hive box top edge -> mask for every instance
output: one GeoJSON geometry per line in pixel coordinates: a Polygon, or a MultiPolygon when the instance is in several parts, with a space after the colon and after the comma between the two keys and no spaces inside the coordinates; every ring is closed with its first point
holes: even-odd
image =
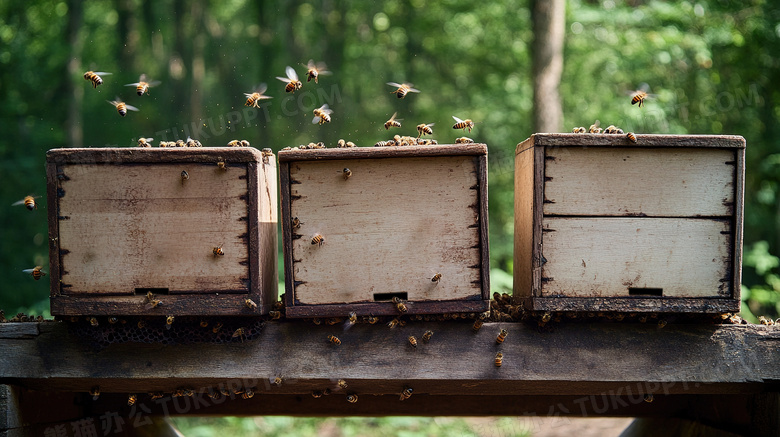
{"type": "Polygon", "coordinates": [[[144,162],[148,163],[182,161],[193,162],[201,161],[210,162],[220,160],[234,162],[261,162],[263,158],[261,151],[253,147],[233,147],[161,148],[126,147],[101,147],[97,148],[57,148],[48,150],[46,154],[47,162],[62,164],[71,163],[75,164],[94,163],[144,162]]]}
{"type": "Polygon", "coordinates": [[[516,155],[530,148],[529,141],[535,146],[542,147],[557,146],[562,147],[571,146],[575,147],[590,146],[645,147],[697,147],[720,148],[746,148],[745,137],[733,135],[678,135],[644,134],[634,133],[638,142],[632,143],[625,134],[594,134],[586,133],[582,134],[570,133],[536,133],[516,146],[516,155]]]}
{"type": "Polygon", "coordinates": [[[278,151],[278,158],[280,162],[320,160],[363,159],[410,157],[459,156],[478,156],[487,155],[487,145],[482,143],[474,143],[470,144],[447,144],[416,146],[365,147],[345,148],[313,149],[284,150],[278,151]]]}

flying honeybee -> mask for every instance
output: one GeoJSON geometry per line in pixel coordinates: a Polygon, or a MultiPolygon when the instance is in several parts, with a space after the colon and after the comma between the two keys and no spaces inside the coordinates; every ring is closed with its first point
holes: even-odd
{"type": "Polygon", "coordinates": [[[103,72],[98,72],[88,71],[84,73],[84,79],[92,82],[94,88],[103,83],[103,80],[101,76],[110,75],[113,73],[103,72]]]}
{"type": "Polygon", "coordinates": [[[496,343],[499,344],[503,343],[508,334],[508,331],[504,329],[502,329],[498,335],[496,339],[496,343]]]}
{"type": "Polygon", "coordinates": [[[23,199],[16,202],[11,205],[13,206],[24,205],[27,209],[33,211],[31,210],[37,209],[37,205],[35,201],[35,199],[40,198],[40,196],[25,196],[23,199]]]}
{"type": "Polygon", "coordinates": [[[432,337],[433,335],[433,331],[429,330],[426,330],[422,337],[423,342],[428,343],[432,337]]]}
{"type": "Polygon", "coordinates": [[[165,326],[167,330],[170,330],[175,318],[174,316],[170,315],[166,317],[166,322],[165,320],[166,325],[167,326],[165,326]]]}
{"type": "Polygon", "coordinates": [[[298,79],[298,75],[292,67],[287,66],[285,70],[287,76],[286,78],[280,77],[275,77],[279,80],[287,83],[285,90],[286,92],[291,93],[301,88],[303,83],[298,79]]]}
{"type": "Polygon", "coordinates": [[[431,123],[429,124],[420,124],[416,127],[419,133],[418,138],[425,134],[431,135],[433,132],[432,128],[435,124],[436,123],[431,123]]]}
{"type": "Polygon", "coordinates": [[[405,83],[401,84],[393,82],[389,82],[386,84],[398,88],[390,93],[396,94],[399,99],[403,98],[410,92],[419,93],[420,91],[414,88],[413,89],[413,84],[409,83],[405,83]]]}
{"type": "Polygon", "coordinates": [[[638,107],[642,107],[646,99],[652,97],[652,95],[648,93],[649,89],[649,85],[643,82],[637,90],[630,93],[632,97],[631,100],[631,104],[634,105],[638,103],[638,107]]]}
{"type": "Polygon", "coordinates": [[[348,168],[344,168],[343,171],[343,176],[345,180],[349,179],[352,175],[352,171],[348,168]]]}
{"type": "Polygon", "coordinates": [[[431,278],[431,282],[437,283],[437,285],[440,281],[442,276],[441,273],[437,273],[431,278]]]}
{"type": "Polygon", "coordinates": [[[413,389],[409,387],[405,387],[400,394],[400,400],[402,401],[408,399],[412,396],[413,390],[413,389]]]}
{"type": "Polygon", "coordinates": [[[326,70],[327,67],[323,62],[315,63],[313,59],[310,59],[306,65],[307,69],[307,82],[309,82],[313,79],[317,84],[319,75],[328,75],[332,73],[326,70]]]}
{"type": "Polygon", "coordinates": [[[632,132],[628,132],[626,135],[628,140],[633,143],[637,143],[637,139],[634,133],[632,132]]]}
{"type": "Polygon", "coordinates": [[[328,337],[327,337],[329,342],[336,345],[341,345],[341,340],[337,337],[332,335],[328,335],[328,337]]]}
{"type": "Polygon", "coordinates": [[[142,147],[146,148],[151,147],[151,141],[155,140],[153,139],[155,138],[140,138],[137,140],[138,146],[138,147],[142,147]]]}
{"type": "Polygon", "coordinates": [[[129,394],[127,404],[128,406],[132,406],[136,403],[137,399],[137,395],[133,394],[129,394]]]}
{"type": "Polygon", "coordinates": [[[414,348],[417,348],[418,342],[417,344],[417,340],[415,336],[409,336],[408,339],[409,344],[414,348]]]}
{"type": "Polygon", "coordinates": [[[161,83],[158,81],[150,81],[145,74],[142,74],[139,79],[139,82],[124,85],[127,86],[135,86],[137,94],[141,96],[149,93],[149,88],[155,86],[159,85],[161,83]]]}
{"type": "Polygon", "coordinates": [[[456,144],[469,144],[474,143],[474,140],[470,138],[466,137],[459,137],[461,138],[457,138],[455,141],[456,144]]]}
{"type": "Polygon", "coordinates": [[[345,330],[349,329],[357,323],[357,313],[353,311],[349,313],[349,316],[345,322],[344,329],[345,330]]]}
{"type": "Polygon", "coordinates": [[[327,104],[323,104],[320,108],[318,108],[313,111],[314,117],[312,121],[313,124],[317,124],[321,125],[325,123],[329,123],[331,120],[331,114],[334,112],[330,109],[329,109],[327,104]]]}
{"type": "Polygon", "coordinates": [[[396,119],[397,112],[395,112],[388,121],[385,122],[384,126],[387,131],[388,129],[392,127],[396,127],[400,128],[401,127],[401,123],[399,122],[403,120],[404,119],[396,119]]]}
{"type": "Polygon", "coordinates": [[[497,367],[501,367],[503,362],[503,353],[498,351],[495,357],[495,366],[497,367]]]}
{"type": "Polygon", "coordinates": [[[114,101],[108,101],[108,103],[112,104],[117,110],[120,116],[125,117],[128,110],[135,111],[139,111],[139,109],[131,105],[129,105],[122,101],[117,97],[116,97],[114,101]]]}
{"type": "Polygon", "coordinates": [[[31,269],[27,269],[23,270],[23,273],[27,273],[31,275],[32,276],[34,280],[38,280],[42,278],[42,277],[46,275],[47,274],[43,271],[41,266],[37,266],[31,269]]]}
{"type": "Polygon", "coordinates": [[[223,244],[213,248],[212,252],[213,252],[214,257],[220,256],[224,256],[225,253],[224,252],[222,248],[223,246],[223,244]]]}
{"type": "Polygon", "coordinates": [[[257,309],[257,304],[252,300],[248,298],[246,298],[244,302],[244,305],[249,309],[253,311],[256,311],[257,309]]]}
{"type": "Polygon", "coordinates": [[[321,246],[323,245],[325,240],[323,236],[320,234],[316,234],[312,237],[311,241],[311,245],[316,245],[321,246]]]}
{"type": "Polygon", "coordinates": [[[453,116],[451,117],[457,122],[453,125],[453,129],[461,129],[466,130],[467,128],[470,133],[474,126],[474,122],[470,119],[462,120],[457,117],[453,116]]]}
{"type": "Polygon", "coordinates": [[[264,93],[267,89],[267,84],[262,83],[251,93],[244,93],[247,99],[244,106],[249,106],[259,108],[258,101],[266,99],[271,99],[272,97],[264,95],[264,93]]]}

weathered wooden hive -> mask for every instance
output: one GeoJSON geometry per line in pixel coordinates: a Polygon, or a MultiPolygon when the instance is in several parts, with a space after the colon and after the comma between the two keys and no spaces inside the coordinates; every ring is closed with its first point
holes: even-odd
{"type": "Polygon", "coordinates": [[[532,310],[549,311],[691,312],[700,313],[739,311],[740,304],[744,163],[745,139],[735,136],[688,136],[638,135],[635,144],[624,135],[582,134],[537,134],[517,146],[515,162],[515,219],[514,298],[532,310]]]}
{"type": "Polygon", "coordinates": [[[265,313],[277,294],[277,257],[276,164],[273,154],[265,156],[254,148],[185,148],[181,149],[121,148],[96,148],[92,149],[52,149],[47,154],[48,196],[52,314],[61,316],[84,315],[256,315],[265,313]],[[150,290],[162,303],[154,307],[147,302],[146,295],[150,290]],[[246,303],[246,299],[252,300],[258,308],[246,303]]]}
{"type": "Polygon", "coordinates": [[[474,144],[279,151],[282,199],[282,219],[286,280],[286,309],[288,317],[344,316],[353,311],[360,315],[390,315],[399,313],[391,299],[395,297],[404,301],[409,314],[486,311],[489,307],[489,265],[487,227],[487,145],[474,144]]]}

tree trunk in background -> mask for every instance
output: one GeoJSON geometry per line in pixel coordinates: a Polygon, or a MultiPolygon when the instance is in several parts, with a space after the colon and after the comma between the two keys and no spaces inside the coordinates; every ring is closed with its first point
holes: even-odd
{"type": "Polygon", "coordinates": [[[532,49],[533,60],[534,112],[534,132],[560,132],[562,128],[563,116],[559,88],[563,67],[563,50],[565,19],[565,0],[532,0],[531,15],[533,24],[534,38],[532,49]]]}
{"type": "Polygon", "coordinates": [[[132,0],[117,0],[115,6],[118,16],[118,32],[120,41],[122,45],[119,59],[120,63],[120,67],[122,71],[135,71],[136,67],[135,62],[137,51],[139,36],[135,14],[136,10],[132,0]]]}
{"type": "Polygon", "coordinates": [[[193,40],[193,56],[191,68],[192,72],[192,79],[190,95],[190,113],[192,118],[192,122],[202,124],[203,113],[202,108],[202,102],[203,84],[205,73],[204,48],[205,46],[205,24],[203,18],[203,5],[201,0],[192,2],[191,10],[192,28],[196,30],[193,40]]]}
{"type": "Polygon", "coordinates": [[[69,80],[67,82],[68,108],[67,131],[67,146],[74,147],[83,147],[82,115],[82,104],[84,93],[83,83],[79,82],[77,78],[87,70],[81,68],[83,43],[80,37],[80,31],[83,19],[83,0],[68,0],[68,15],[67,36],[70,48],[70,55],[67,70],[69,80]]]}

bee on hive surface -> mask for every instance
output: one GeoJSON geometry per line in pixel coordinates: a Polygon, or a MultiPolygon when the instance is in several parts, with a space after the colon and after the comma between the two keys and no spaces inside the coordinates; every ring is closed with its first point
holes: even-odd
{"type": "Polygon", "coordinates": [[[84,73],[84,79],[92,82],[94,89],[99,85],[103,84],[103,80],[101,76],[110,75],[113,73],[105,72],[98,72],[88,71],[84,73]]]}
{"type": "Polygon", "coordinates": [[[320,390],[313,390],[312,392],[312,396],[315,398],[320,398],[323,396],[323,392],[320,390]]]}
{"type": "Polygon", "coordinates": [[[457,138],[455,141],[456,144],[470,144],[474,143],[474,140],[470,138],[466,137],[459,137],[461,138],[457,138]]]}
{"type": "Polygon", "coordinates": [[[213,326],[212,331],[215,334],[219,332],[223,326],[223,324],[222,322],[218,322],[213,326]]]}
{"type": "Polygon", "coordinates": [[[436,123],[432,123],[428,124],[419,124],[417,127],[418,133],[418,139],[423,135],[427,134],[428,135],[432,135],[433,131],[432,132],[432,128],[435,124],[436,123]]]}
{"type": "Polygon", "coordinates": [[[484,322],[483,321],[478,319],[477,321],[476,319],[472,327],[472,330],[475,332],[479,331],[479,329],[483,326],[484,322]]]}
{"type": "Polygon", "coordinates": [[[408,339],[409,344],[414,348],[417,348],[418,343],[416,337],[414,336],[409,336],[408,339]]]}
{"type": "Polygon", "coordinates": [[[299,228],[301,224],[303,224],[303,222],[301,222],[297,216],[295,217],[293,217],[291,221],[292,228],[295,229],[299,228]]]}
{"type": "Polygon", "coordinates": [[[313,59],[310,59],[306,65],[307,69],[307,82],[314,80],[317,84],[319,75],[328,75],[332,73],[326,70],[327,67],[323,62],[315,63],[313,59]]]}
{"type": "Polygon", "coordinates": [[[137,322],[137,325],[138,329],[144,329],[146,326],[146,322],[142,319],[137,322]]]}
{"type": "Polygon", "coordinates": [[[339,139],[337,143],[337,147],[340,148],[344,148],[346,147],[346,143],[344,139],[339,139]]]}
{"type": "Polygon", "coordinates": [[[243,394],[241,394],[241,398],[244,399],[249,399],[253,397],[254,395],[254,391],[250,388],[246,388],[243,394]]]}
{"type": "Polygon", "coordinates": [[[137,141],[138,147],[142,147],[147,148],[151,147],[151,141],[155,140],[153,138],[139,138],[137,141]]]}
{"type": "MultiPolygon", "coordinates": [[[[658,328],[664,328],[667,324],[668,323],[664,320],[659,320],[658,323],[658,328]]],[[[740,321],[741,323],[741,320],[740,321]]]]}
{"type": "Polygon", "coordinates": [[[247,98],[245,105],[251,107],[259,108],[259,100],[270,99],[273,97],[264,95],[264,94],[267,89],[267,85],[265,83],[261,83],[252,93],[243,93],[247,98]]]}
{"type": "Polygon", "coordinates": [[[342,389],[347,389],[348,387],[348,386],[347,382],[343,379],[339,379],[337,382],[338,387],[342,389]]]}
{"type": "Polygon", "coordinates": [[[379,318],[372,315],[365,317],[365,321],[370,324],[375,324],[378,322],[379,318]]]}
{"type": "Polygon", "coordinates": [[[437,273],[431,278],[431,282],[438,284],[440,281],[442,276],[441,273],[437,273]]]}
{"type": "Polygon", "coordinates": [[[545,323],[550,321],[551,319],[551,313],[547,312],[546,312],[542,315],[541,320],[541,321],[545,323]]]}
{"type": "Polygon", "coordinates": [[[142,74],[139,79],[139,82],[124,85],[127,86],[135,86],[137,94],[141,96],[149,93],[149,88],[155,86],[159,85],[161,83],[158,81],[150,81],[145,74],[142,74]]]}
{"type": "Polygon", "coordinates": [[[398,318],[394,318],[387,324],[389,328],[393,329],[394,328],[400,324],[400,322],[398,318]]]}
{"type": "Polygon", "coordinates": [[[341,323],[343,320],[343,318],[335,317],[331,318],[326,319],[326,323],[331,326],[341,323]]]}
{"type": "Polygon", "coordinates": [[[347,141],[346,143],[346,147],[348,148],[352,148],[356,147],[356,144],[350,141],[347,141]]]}
{"type": "Polygon", "coordinates": [[[93,386],[90,390],[89,393],[92,397],[93,401],[96,401],[99,397],[101,393],[100,392],[100,387],[96,385],[97,386],[93,386]]]}
{"type": "Polygon", "coordinates": [[[164,397],[164,393],[160,391],[156,392],[150,392],[149,395],[152,401],[153,400],[160,399],[164,397]]]}
{"type": "Polygon", "coordinates": [[[219,161],[221,162],[217,162],[217,166],[219,170],[223,171],[227,171],[229,169],[224,161],[219,161]]]}
{"type": "Polygon", "coordinates": [[[433,335],[433,331],[429,330],[426,330],[422,337],[423,342],[428,343],[431,339],[433,335]]]}
{"type": "Polygon", "coordinates": [[[165,326],[167,330],[170,330],[175,318],[174,316],[170,315],[166,317],[166,322],[165,320],[166,325],[165,326]]]}
{"type": "Polygon", "coordinates": [[[400,128],[401,127],[401,123],[399,122],[403,120],[404,119],[396,119],[397,112],[395,112],[388,121],[387,120],[384,124],[385,129],[388,130],[392,127],[396,127],[400,128]]]}
{"type": "Polygon", "coordinates": [[[286,92],[291,93],[301,88],[303,83],[298,79],[298,75],[292,67],[287,66],[285,70],[287,78],[279,77],[275,77],[279,80],[286,83],[285,90],[286,92]]]}
{"type": "Polygon", "coordinates": [[[401,299],[397,297],[393,297],[392,301],[395,305],[397,310],[401,313],[406,313],[408,310],[407,306],[405,305],[401,299]]]}
{"type": "Polygon", "coordinates": [[[408,399],[412,396],[413,390],[411,387],[406,387],[401,391],[400,396],[400,400],[402,401],[408,399]]]}
{"type": "Polygon", "coordinates": [[[30,274],[34,280],[38,280],[47,274],[42,270],[42,266],[37,266],[31,269],[25,269],[21,272],[25,273],[30,274]]]}
{"type": "Polygon", "coordinates": [[[502,329],[498,335],[496,339],[496,344],[500,344],[504,342],[508,334],[508,331],[504,329],[502,329]]]}
{"type": "Polygon", "coordinates": [[[598,126],[600,126],[600,124],[599,120],[597,120],[589,127],[588,131],[589,133],[596,134],[601,133],[602,129],[598,126]]]}
{"type": "Polygon", "coordinates": [[[189,175],[187,171],[186,170],[182,170],[182,171],[180,174],[181,180],[183,185],[185,181],[186,181],[189,179],[189,175]]]}
{"type": "Polygon", "coordinates": [[[585,133],[587,132],[585,128],[583,127],[576,127],[571,131],[574,133],[585,133]]]}
{"type": "Polygon", "coordinates": [[[401,84],[393,82],[389,82],[386,84],[398,88],[390,93],[396,94],[399,99],[403,98],[410,92],[419,93],[420,91],[414,88],[413,89],[413,84],[409,83],[405,83],[401,84]]]}
{"type": "Polygon", "coordinates": [[[117,110],[120,116],[125,117],[128,110],[135,111],[139,111],[139,109],[133,106],[129,105],[122,101],[117,97],[116,97],[114,101],[108,101],[108,103],[112,104],[117,110]]]}
{"type": "Polygon", "coordinates": [[[273,156],[273,152],[271,148],[263,148],[261,151],[263,158],[267,160],[269,157],[273,156]]]}
{"type": "Polygon", "coordinates": [[[231,337],[233,338],[240,337],[242,342],[244,341],[245,333],[246,333],[245,328],[241,327],[234,331],[231,337]]]}
{"type": "Polygon", "coordinates": [[[470,133],[474,126],[474,122],[470,119],[462,120],[457,117],[453,116],[451,117],[457,122],[453,125],[453,129],[461,129],[466,130],[467,128],[470,133]]]}
{"type": "Polygon", "coordinates": [[[349,313],[349,316],[345,322],[344,326],[344,330],[350,329],[353,326],[357,323],[357,313],[353,311],[349,313]]]}
{"type": "Polygon", "coordinates": [[[244,302],[244,305],[249,309],[253,311],[256,311],[257,309],[257,304],[252,300],[248,298],[246,298],[244,302]]]}
{"type": "Polygon", "coordinates": [[[328,337],[327,337],[329,342],[336,345],[341,345],[341,340],[337,337],[332,335],[328,335],[328,337]]]}
{"type": "Polygon", "coordinates": [[[241,147],[242,145],[240,140],[232,140],[227,143],[228,148],[229,147],[241,147]]]}
{"type": "Polygon", "coordinates": [[[192,138],[188,136],[186,141],[185,142],[185,146],[188,147],[202,147],[202,145],[200,142],[200,141],[193,139],[192,138]]]}
{"type": "Polygon", "coordinates": [[[207,320],[202,320],[199,322],[199,326],[203,328],[204,328],[208,327],[208,323],[209,324],[207,320]]]}
{"type": "Polygon", "coordinates": [[[178,140],[174,143],[175,145],[175,147],[187,147],[187,143],[183,140],[178,140]]]}
{"type": "Polygon", "coordinates": [[[352,171],[348,168],[344,168],[343,171],[343,176],[345,180],[349,179],[352,175],[352,171]]]}
{"type": "Polygon", "coordinates": [[[503,354],[502,352],[498,352],[495,357],[495,366],[497,367],[501,367],[503,363],[503,354]]]}
{"type": "Polygon", "coordinates": [[[396,144],[394,140],[390,140],[388,141],[380,141],[376,143],[375,143],[374,147],[382,147],[395,146],[396,144]]]}
{"type": "Polygon", "coordinates": [[[607,134],[624,134],[623,130],[613,125],[611,125],[604,129],[604,133],[607,134]]]}
{"type": "Polygon", "coordinates": [[[224,256],[225,254],[222,248],[223,246],[223,244],[213,248],[212,252],[214,257],[220,256],[224,256]]]}
{"type": "Polygon", "coordinates": [[[269,311],[268,315],[270,316],[270,320],[279,320],[281,317],[281,312],[279,311],[273,310],[275,311],[269,311]]]}
{"type": "Polygon", "coordinates": [[[155,298],[149,299],[147,297],[148,301],[145,307],[148,309],[153,309],[162,304],[162,301],[158,299],[153,299],[155,298]]]}
{"type": "Polygon", "coordinates": [[[324,244],[325,238],[320,234],[316,234],[312,237],[311,241],[311,245],[316,245],[321,246],[324,244]]]}
{"type": "Polygon", "coordinates": [[[649,393],[643,396],[643,400],[648,403],[654,402],[653,401],[654,399],[653,394],[649,393]]]}
{"type": "Polygon", "coordinates": [[[270,383],[277,386],[281,386],[283,382],[283,378],[279,375],[277,375],[277,376],[269,378],[270,383]]]}
{"type": "Polygon", "coordinates": [[[115,324],[119,322],[119,319],[116,317],[109,317],[108,320],[109,324],[115,324]]]}
{"type": "Polygon", "coordinates": [[[314,117],[312,121],[313,124],[317,124],[321,125],[325,123],[329,123],[331,120],[331,114],[334,112],[330,109],[329,109],[327,104],[323,104],[320,108],[318,108],[313,111],[314,117]]]}
{"type": "Polygon", "coordinates": [[[93,327],[97,327],[99,324],[99,323],[96,317],[89,317],[88,320],[91,326],[93,327]]]}
{"type": "Polygon", "coordinates": [[[347,394],[346,400],[351,403],[356,403],[358,400],[358,395],[356,394],[349,394],[348,396],[347,394]]]}
{"type": "Polygon", "coordinates": [[[632,132],[628,132],[626,135],[626,136],[630,142],[635,143],[637,143],[637,139],[634,133],[632,132]]]}
{"type": "Polygon", "coordinates": [[[128,406],[132,406],[136,403],[137,399],[137,395],[135,394],[130,394],[128,397],[127,404],[128,406]]]}

